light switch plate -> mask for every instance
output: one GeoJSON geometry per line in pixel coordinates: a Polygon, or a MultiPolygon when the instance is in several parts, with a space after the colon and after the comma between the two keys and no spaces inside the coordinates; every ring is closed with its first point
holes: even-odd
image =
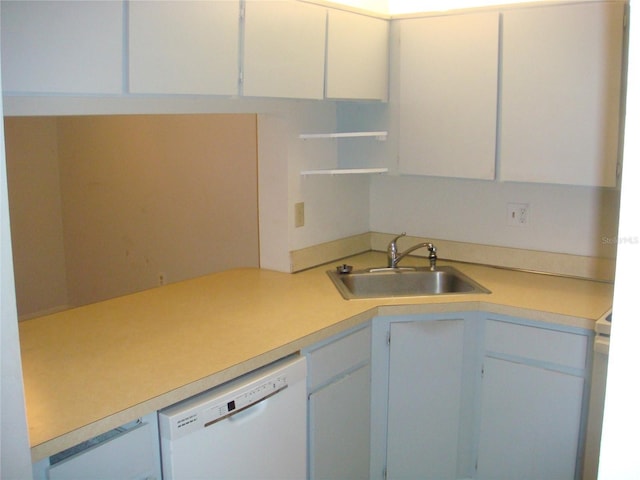
{"type": "Polygon", "coordinates": [[[305,222],[304,207],[304,202],[299,202],[294,205],[294,225],[296,228],[303,227],[305,222]]]}

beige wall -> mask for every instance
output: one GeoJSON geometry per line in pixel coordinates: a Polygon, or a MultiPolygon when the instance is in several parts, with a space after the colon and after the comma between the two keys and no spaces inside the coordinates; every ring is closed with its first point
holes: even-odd
{"type": "MultiPolygon", "coordinates": [[[[175,115],[165,116],[131,115],[118,116],[56,117],[57,136],[49,137],[51,149],[56,145],[59,164],[60,212],[57,222],[63,224],[64,252],[68,305],[79,305],[160,285],[160,275],[168,283],[234,267],[259,265],[257,190],[256,115],[175,115]]],[[[34,302],[41,292],[35,291],[28,280],[18,287],[19,312],[23,316],[57,306],[34,302]]],[[[23,134],[23,148],[48,119],[36,118],[7,119],[10,130],[25,131],[29,121],[34,128],[29,134],[23,134]]],[[[38,273],[25,248],[24,256],[16,257],[15,272],[27,280],[36,277],[38,273]]],[[[34,194],[22,196],[21,217],[37,210],[43,199],[34,194]]],[[[26,163],[8,148],[8,163],[20,172],[26,163]]],[[[30,177],[24,171],[20,176],[14,175],[21,183],[11,189],[23,191],[29,187],[30,177]]],[[[21,245],[29,234],[24,230],[13,234],[13,245],[21,245]]],[[[7,143],[13,144],[13,136],[8,132],[7,143]]],[[[46,246],[41,255],[48,262],[46,246]]],[[[59,263],[59,247],[54,254],[59,263]]]]}
{"type": "Polygon", "coordinates": [[[16,291],[18,312],[39,312],[66,305],[67,293],[58,162],[56,121],[54,117],[8,118],[5,123],[7,169],[16,291]]]}

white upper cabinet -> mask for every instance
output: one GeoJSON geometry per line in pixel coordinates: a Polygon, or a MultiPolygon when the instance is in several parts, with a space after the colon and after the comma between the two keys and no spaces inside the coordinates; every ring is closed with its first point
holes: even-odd
{"type": "Polygon", "coordinates": [[[2,84],[4,92],[39,93],[119,94],[123,91],[123,1],[95,1],[89,2],[67,1],[1,1],[2,84]]]}
{"type": "Polygon", "coordinates": [[[129,88],[132,93],[190,94],[234,95],[238,93],[239,57],[239,0],[229,0],[221,2],[185,1],[148,1],[134,0],[129,3],[129,88]]]}
{"type": "Polygon", "coordinates": [[[400,40],[399,168],[401,173],[462,178],[495,179],[496,118],[498,81],[499,16],[498,12],[490,12],[403,20],[400,24],[400,40]]]}
{"type": "Polygon", "coordinates": [[[503,19],[503,55],[500,160],[501,180],[596,186],[615,186],[618,155],[622,63],[624,4],[607,2],[507,10],[503,19]]]}
{"type": "Polygon", "coordinates": [[[319,99],[324,98],[324,75],[326,32],[326,8],[296,1],[247,0],[245,8],[243,95],[247,96],[319,99]]]}
{"type": "Polygon", "coordinates": [[[386,101],[388,94],[388,65],[389,21],[339,10],[328,10],[326,92],[326,97],[333,99],[365,99],[386,101]]]}

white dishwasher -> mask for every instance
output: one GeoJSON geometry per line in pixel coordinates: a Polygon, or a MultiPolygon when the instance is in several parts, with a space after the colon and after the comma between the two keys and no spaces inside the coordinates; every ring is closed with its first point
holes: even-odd
{"type": "Polygon", "coordinates": [[[269,365],[216,388],[159,411],[159,421],[163,476],[164,480],[259,479],[305,479],[307,470],[306,358],[297,356],[269,365]]]}

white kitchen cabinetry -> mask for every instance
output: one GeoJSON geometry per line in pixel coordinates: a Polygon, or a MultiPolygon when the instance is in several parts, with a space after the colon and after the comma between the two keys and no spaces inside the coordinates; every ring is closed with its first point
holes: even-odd
{"type": "Polygon", "coordinates": [[[243,96],[322,99],[324,95],[325,47],[326,39],[326,8],[301,2],[269,0],[247,0],[245,7],[244,53],[243,76],[243,96]]]}
{"type": "Polygon", "coordinates": [[[370,439],[371,367],[371,327],[367,326],[339,336],[311,348],[304,352],[308,359],[309,405],[309,479],[369,479],[370,439]]]}
{"type": "Polygon", "coordinates": [[[500,176],[501,180],[596,186],[616,186],[617,174],[622,64],[623,60],[623,30],[624,4],[617,2],[590,2],[574,5],[563,5],[506,10],[503,16],[502,86],[500,152],[500,176]]]}
{"type": "Polygon", "coordinates": [[[129,90],[133,93],[237,95],[238,91],[239,59],[239,0],[231,0],[220,2],[183,2],[161,1],[155,2],[135,0],[129,2],[129,90]]]}
{"type": "Polygon", "coordinates": [[[1,1],[2,84],[5,92],[33,93],[118,94],[123,93],[123,1],[78,2],[74,1],[39,2],[21,1],[1,1]]]}
{"type": "Polygon", "coordinates": [[[469,330],[464,315],[427,320],[390,323],[389,381],[387,443],[387,479],[407,478],[435,479],[442,480],[469,477],[471,428],[469,417],[472,411],[474,378],[473,343],[467,341],[469,330]]]}
{"type": "Polygon", "coordinates": [[[477,470],[476,478],[487,480],[510,479],[580,479],[580,470],[584,423],[583,406],[589,358],[590,335],[586,332],[570,332],[516,323],[515,319],[500,319],[491,316],[485,323],[485,355],[483,367],[477,470]]]}
{"type": "Polygon", "coordinates": [[[153,412],[134,422],[122,426],[81,444],[59,453],[33,465],[33,480],[112,479],[136,479],[161,480],[160,452],[157,415],[153,412]]]}
{"type": "Polygon", "coordinates": [[[327,32],[326,97],[333,99],[364,99],[385,101],[388,95],[389,21],[340,10],[328,9],[327,32]]]}
{"type": "Polygon", "coordinates": [[[498,86],[499,12],[489,12],[399,20],[400,36],[399,169],[401,173],[462,178],[495,179],[496,123],[498,86]]]}

